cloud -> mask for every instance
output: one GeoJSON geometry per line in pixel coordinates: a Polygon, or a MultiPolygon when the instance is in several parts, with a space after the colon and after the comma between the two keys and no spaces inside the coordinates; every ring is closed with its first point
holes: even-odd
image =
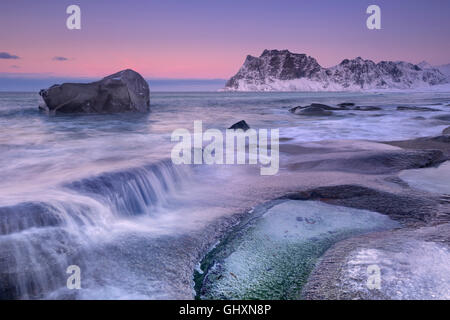
{"type": "Polygon", "coordinates": [[[10,68],[19,69],[20,67],[21,66],[15,65],[11,65],[10,68]]]}
{"type": "Polygon", "coordinates": [[[4,52],[0,52],[0,59],[21,59],[18,56],[10,54],[11,53],[4,52]]]}
{"type": "Polygon", "coordinates": [[[65,57],[60,56],[56,56],[51,60],[56,61],[68,61],[69,59],[65,57]]]}

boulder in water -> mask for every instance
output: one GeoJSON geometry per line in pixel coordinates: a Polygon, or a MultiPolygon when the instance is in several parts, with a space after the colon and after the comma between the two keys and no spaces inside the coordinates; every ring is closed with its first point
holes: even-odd
{"type": "Polygon", "coordinates": [[[373,106],[357,106],[355,107],[350,110],[363,111],[378,111],[383,109],[381,107],[373,106]]]}
{"type": "Polygon", "coordinates": [[[447,127],[447,128],[443,130],[442,134],[445,135],[450,135],[450,127],[447,127]]]}
{"type": "Polygon", "coordinates": [[[243,120],[241,121],[240,121],[236,123],[229,128],[230,129],[234,130],[241,129],[245,131],[246,131],[250,129],[250,126],[243,120]]]}
{"type": "Polygon", "coordinates": [[[350,103],[344,102],[346,103],[341,103],[337,105],[342,108],[348,107],[352,107],[356,105],[354,103],[350,103]]]}
{"type": "Polygon", "coordinates": [[[433,108],[426,107],[408,106],[398,106],[397,109],[399,111],[415,111],[434,112],[441,111],[441,110],[433,108]]]}
{"type": "Polygon", "coordinates": [[[41,90],[40,94],[45,102],[45,105],[40,105],[39,109],[54,113],[108,113],[131,112],[148,112],[150,109],[150,92],[148,84],[140,74],[132,70],[127,69],[106,77],[99,81],[85,84],[79,83],[66,83],[59,85],[55,85],[47,89],[41,90]]]}
{"type": "Polygon", "coordinates": [[[310,116],[329,116],[333,114],[333,112],[329,110],[327,110],[319,106],[315,105],[310,105],[312,106],[304,107],[297,107],[290,110],[290,112],[291,112],[297,115],[310,116]]]}
{"type": "Polygon", "coordinates": [[[445,114],[441,115],[433,117],[433,119],[435,119],[443,121],[450,122],[450,114],[445,114]]]}

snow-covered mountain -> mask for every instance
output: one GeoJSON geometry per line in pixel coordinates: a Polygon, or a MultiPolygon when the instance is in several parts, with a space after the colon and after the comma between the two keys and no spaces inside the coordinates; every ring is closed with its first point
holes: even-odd
{"type": "Polygon", "coordinates": [[[440,72],[446,76],[447,80],[447,82],[450,82],[450,64],[445,64],[447,65],[443,65],[436,67],[436,68],[440,70],[440,72]]]}
{"type": "Polygon", "coordinates": [[[265,50],[260,57],[247,56],[243,65],[236,75],[231,78],[226,84],[225,90],[236,91],[352,91],[382,89],[409,89],[429,87],[435,85],[447,83],[449,79],[438,69],[430,66],[424,62],[421,67],[407,62],[401,62],[383,61],[376,63],[370,60],[365,60],[359,57],[353,60],[345,59],[339,65],[329,68],[324,68],[312,57],[302,54],[296,54],[286,50],[265,50]]]}

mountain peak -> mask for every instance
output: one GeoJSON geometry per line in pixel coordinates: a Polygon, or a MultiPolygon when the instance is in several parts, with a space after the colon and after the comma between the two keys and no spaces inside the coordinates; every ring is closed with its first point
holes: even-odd
{"type": "Polygon", "coordinates": [[[366,60],[359,56],[353,59],[344,59],[339,65],[329,68],[322,68],[315,58],[302,54],[293,53],[286,49],[282,50],[271,50],[265,49],[259,57],[248,56],[238,73],[229,80],[226,85],[226,90],[247,91],[331,91],[381,89],[408,89],[444,83],[448,80],[438,69],[421,68],[420,66],[405,62],[382,61],[377,63],[371,60],[366,60]]]}
{"type": "Polygon", "coordinates": [[[265,49],[261,55],[260,57],[266,56],[269,55],[280,55],[293,54],[288,50],[287,49],[281,50],[277,50],[275,49],[271,50],[265,49]]]}

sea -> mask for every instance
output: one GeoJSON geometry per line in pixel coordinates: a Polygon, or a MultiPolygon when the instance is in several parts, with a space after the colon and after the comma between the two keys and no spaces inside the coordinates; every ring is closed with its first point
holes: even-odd
{"type": "MultiPolygon", "coordinates": [[[[253,129],[279,129],[281,142],[311,146],[319,142],[350,140],[391,141],[438,135],[450,125],[450,92],[378,92],[362,93],[340,92],[261,92],[151,92],[151,113],[142,114],[72,115],[49,115],[38,110],[41,99],[35,92],[0,92],[0,298],[23,299],[182,299],[193,297],[192,266],[184,262],[195,260],[199,243],[195,241],[210,223],[242,210],[244,190],[250,194],[255,184],[263,184],[257,170],[248,170],[243,166],[174,165],[170,158],[175,143],[170,138],[175,129],[185,129],[193,133],[194,121],[202,121],[204,129],[218,129],[222,131],[243,119],[253,129]],[[296,115],[288,111],[293,107],[319,103],[333,106],[348,102],[363,107],[380,107],[372,111],[351,110],[335,111],[332,116],[314,117],[296,115]],[[398,111],[398,106],[418,107],[398,111]]],[[[283,169],[283,157],[279,165],[283,169]]]]}

